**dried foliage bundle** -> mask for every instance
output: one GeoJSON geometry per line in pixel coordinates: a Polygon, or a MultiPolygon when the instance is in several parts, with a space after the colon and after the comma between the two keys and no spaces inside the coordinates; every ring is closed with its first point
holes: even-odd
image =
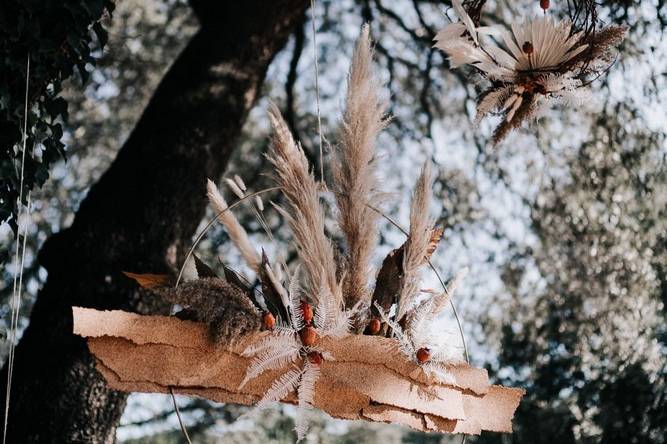
{"type": "MultiPolygon", "coordinates": [[[[214,340],[230,342],[258,329],[273,330],[263,340],[248,347],[242,355],[252,359],[241,386],[270,371],[279,372],[271,387],[258,403],[259,407],[283,399],[296,390],[300,410],[312,405],[320,365],[332,356],[320,344],[356,333],[395,337],[393,352],[401,351],[428,376],[447,382],[447,365],[463,361],[459,341],[434,327],[435,318],[445,310],[452,292],[436,293],[420,290],[420,272],[435,250],[443,234],[429,215],[432,181],[431,166],[425,163],[415,187],[410,212],[410,226],[406,242],[385,258],[373,288],[368,279],[372,274],[370,260],[377,240],[378,210],[383,194],[379,188],[375,162],[375,145],[378,134],[387,125],[386,104],[380,97],[380,85],[372,70],[372,49],[366,25],[356,45],[349,74],[346,107],[340,131],[340,141],[335,147],[333,167],[333,191],[338,208],[338,223],[346,241],[343,265],[337,264],[332,241],[325,232],[325,214],[319,196],[328,186],[315,180],[301,146],[294,140],[277,107],[271,106],[269,116],[274,132],[267,157],[274,169],[274,178],[286,199],[285,208],[273,205],[288,222],[297,248],[299,265],[288,279],[278,264],[272,264],[264,251],[260,256],[213,182],[208,182],[208,196],[217,218],[228,230],[232,241],[261,284],[261,294],[256,294],[240,276],[226,268],[222,279],[195,257],[198,279],[173,288],[169,286],[170,280],[152,275],[128,275],[144,286],[152,288],[168,300],[184,307],[181,316],[208,323],[214,340]]],[[[237,177],[227,180],[233,194],[246,199],[244,182],[237,177]]],[[[306,432],[302,414],[296,424],[299,438],[306,432]]]]}
{"type": "Polygon", "coordinates": [[[614,49],[625,39],[626,27],[614,25],[599,28],[595,1],[568,1],[569,18],[559,21],[547,15],[548,2],[544,3],[544,16],[511,24],[511,30],[496,26],[479,26],[480,11],[484,2],[464,2],[453,0],[453,6],[460,20],[445,27],[435,37],[435,46],[447,54],[452,68],[468,64],[483,76],[490,84],[479,97],[477,111],[477,122],[491,112],[499,112],[504,118],[493,134],[493,142],[497,144],[513,129],[519,127],[525,121],[539,116],[544,106],[554,101],[576,104],[585,101],[588,96],[588,85],[607,71],[614,62],[614,49]]]}

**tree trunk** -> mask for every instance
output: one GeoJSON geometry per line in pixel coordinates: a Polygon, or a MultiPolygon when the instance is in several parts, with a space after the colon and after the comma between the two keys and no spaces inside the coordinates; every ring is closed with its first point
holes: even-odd
{"type": "MultiPolygon", "coordinates": [[[[268,66],[294,29],[303,22],[308,0],[248,0],[228,2],[193,0],[192,5],[203,25],[165,76],[131,135],[110,167],[84,200],[71,227],[48,239],[40,253],[39,261],[48,271],[48,279],[35,304],[29,326],[16,350],[11,396],[7,443],[55,442],[80,443],[106,443],[114,441],[116,427],[125,405],[126,394],[109,390],[99,374],[83,340],[72,335],[71,305],[107,309],[117,308],[144,312],[165,310],[159,301],[149,299],[120,273],[124,270],[139,272],[173,272],[179,265],[205,210],[205,182],[207,177],[216,178],[222,174],[248,113],[259,94],[268,66]]],[[[0,381],[0,394],[4,400],[7,373],[4,367],[0,381]]]]}

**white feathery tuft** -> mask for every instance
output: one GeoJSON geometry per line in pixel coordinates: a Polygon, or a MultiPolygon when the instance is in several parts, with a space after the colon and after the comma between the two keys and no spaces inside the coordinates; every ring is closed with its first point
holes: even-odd
{"type": "Polygon", "coordinates": [[[305,437],[307,429],[306,410],[312,407],[314,400],[315,386],[320,374],[320,367],[311,363],[306,359],[304,363],[303,373],[297,390],[298,394],[298,406],[297,415],[295,419],[295,430],[297,434],[297,441],[301,441],[305,437]]]}
{"type": "Polygon", "coordinates": [[[240,354],[244,357],[252,357],[268,349],[280,349],[287,348],[292,349],[300,346],[300,345],[295,337],[295,332],[290,329],[289,334],[278,334],[274,331],[271,336],[265,337],[256,343],[249,346],[240,354]]]}
{"type": "Polygon", "coordinates": [[[300,380],[304,371],[298,368],[292,368],[292,369],[273,382],[271,387],[260,400],[256,405],[256,409],[261,409],[274,402],[278,402],[285,398],[289,393],[297,389],[300,380]]]}
{"type": "Polygon", "coordinates": [[[207,185],[207,193],[209,201],[218,216],[219,222],[223,224],[227,230],[231,240],[249,267],[258,274],[261,262],[261,257],[251,244],[246,231],[237,220],[231,210],[228,210],[228,206],[225,200],[220,193],[215,183],[208,178],[207,185]]]}
{"type": "Polygon", "coordinates": [[[292,345],[286,341],[280,340],[268,346],[264,347],[260,353],[256,356],[248,367],[244,379],[238,388],[242,388],[248,382],[266,371],[271,370],[281,369],[291,363],[295,362],[299,356],[301,345],[296,339],[292,345]]]}
{"type": "Polygon", "coordinates": [[[289,293],[289,309],[293,328],[297,331],[300,331],[304,326],[303,312],[300,307],[301,297],[301,289],[299,279],[300,265],[297,265],[291,278],[289,284],[288,295],[289,293]]]}

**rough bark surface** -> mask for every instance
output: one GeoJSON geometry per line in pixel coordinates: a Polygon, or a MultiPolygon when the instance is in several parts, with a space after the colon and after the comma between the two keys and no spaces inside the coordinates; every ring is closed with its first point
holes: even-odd
{"type": "MultiPolygon", "coordinates": [[[[249,0],[229,2],[193,0],[192,5],[203,25],[163,79],[137,125],[112,165],[90,192],[82,204],[71,227],[54,236],[45,243],[39,259],[50,275],[34,307],[29,326],[16,350],[7,443],[106,443],[115,441],[115,430],[125,405],[126,395],[109,389],[98,372],[83,340],[72,335],[72,306],[159,312],[164,310],[161,303],[135,290],[136,286],[120,271],[151,272],[172,272],[189,246],[194,232],[205,211],[205,182],[207,177],[219,177],[227,163],[248,112],[257,98],[269,64],[294,29],[303,22],[308,0],[249,0]]],[[[5,399],[6,371],[5,367],[0,378],[0,399],[5,399]]]]}

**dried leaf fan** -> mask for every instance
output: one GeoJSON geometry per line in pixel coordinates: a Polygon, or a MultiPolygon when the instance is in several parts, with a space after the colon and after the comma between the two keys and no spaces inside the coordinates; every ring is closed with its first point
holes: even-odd
{"type": "Polygon", "coordinates": [[[626,27],[615,25],[599,27],[595,0],[567,0],[569,17],[559,21],[548,15],[551,2],[542,0],[540,4],[544,11],[544,16],[510,24],[511,30],[498,26],[480,26],[480,14],[485,1],[470,1],[452,0],[459,21],[448,25],[435,36],[435,47],[441,49],[448,57],[452,69],[468,64],[485,79],[488,85],[478,98],[477,121],[495,110],[504,118],[493,134],[493,142],[498,143],[513,129],[519,127],[523,122],[539,116],[544,106],[554,101],[577,104],[587,100],[589,91],[587,86],[606,72],[614,62],[614,48],[622,42],[626,33],[626,27]]]}
{"type": "MultiPolygon", "coordinates": [[[[355,51],[349,75],[346,108],[334,152],[332,188],[338,209],[338,224],[346,242],[343,257],[337,257],[333,243],[324,231],[325,215],[320,200],[322,185],[315,180],[300,145],[294,140],[276,106],[268,111],[274,131],[268,158],[273,167],[276,184],[285,197],[285,208],[273,205],[289,223],[299,260],[290,272],[280,258],[272,259],[253,245],[230,209],[240,201],[253,201],[261,192],[249,195],[240,177],[227,182],[241,200],[229,206],[210,180],[207,191],[217,219],[226,228],[234,245],[261,284],[261,294],[228,267],[220,277],[195,257],[198,279],[172,287],[166,277],[127,275],[184,308],[179,318],[141,315],[74,308],[74,332],[88,338],[88,344],[110,386],[124,391],[175,392],[261,407],[278,400],[298,405],[297,434],[301,439],[306,432],[304,409],[316,407],[338,418],[400,423],[424,431],[477,434],[484,430],[507,432],[524,390],[490,385],[486,371],[468,366],[458,339],[436,328],[436,316],[449,307],[450,296],[465,273],[459,273],[441,292],[422,292],[419,277],[443,235],[428,215],[432,184],[429,164],[425,165],[417,181],[410,210],[410,225],[406,242],[388,255],[379,270],[373,270],[370,258],[377,242],[378,210],[382,198],[375,171],[375,139],[386,124],[385,103],[380,98],[378,81],[374,78],[368,28],[364,27],[355,51]]],[[[259,198],[254,209],[261,221],[263,204],[259,198]]]]}

